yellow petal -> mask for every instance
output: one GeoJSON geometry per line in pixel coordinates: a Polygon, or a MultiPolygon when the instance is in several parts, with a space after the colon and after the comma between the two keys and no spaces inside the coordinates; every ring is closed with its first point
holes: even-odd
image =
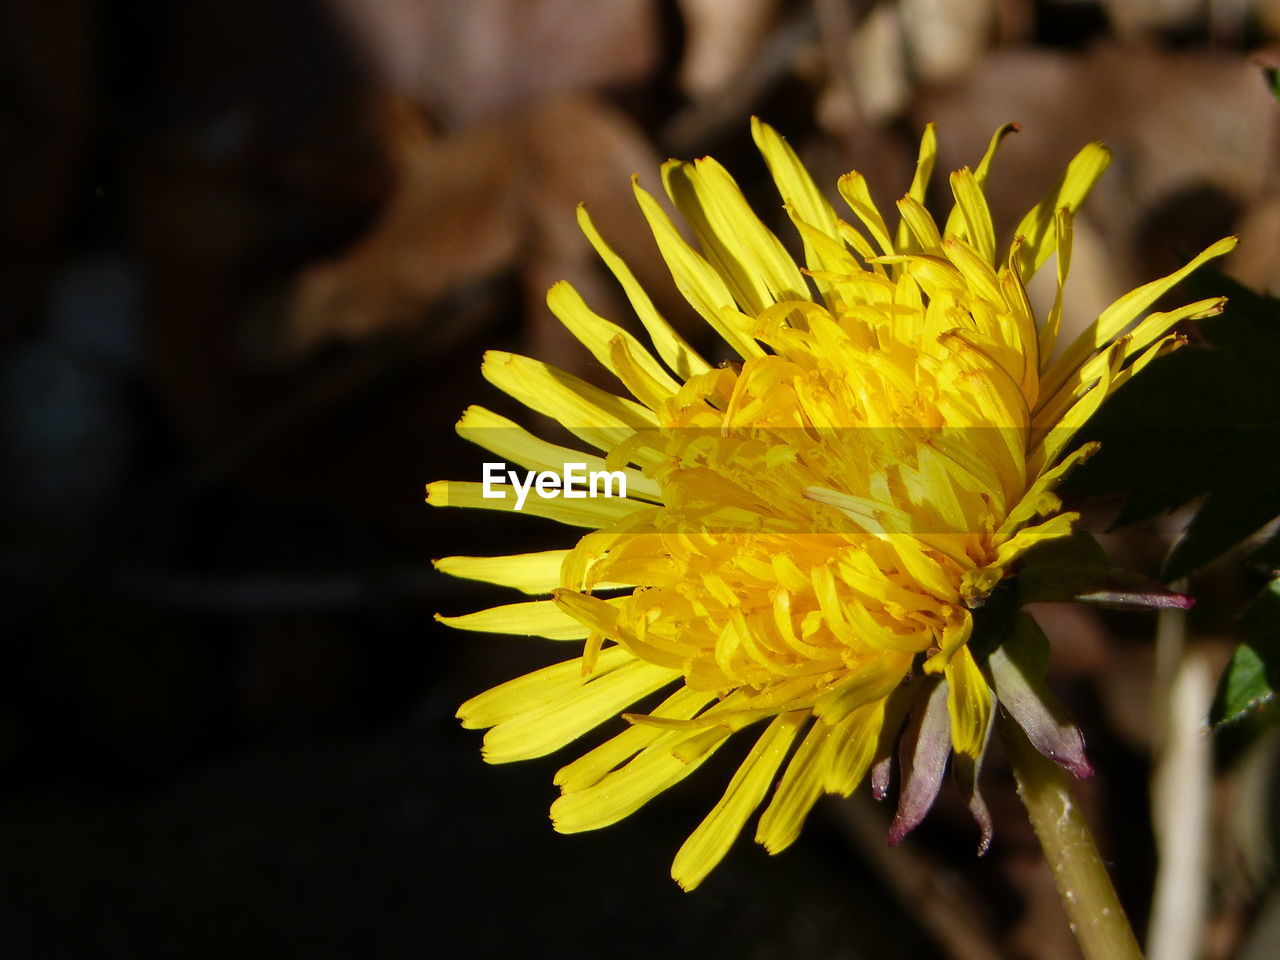
{"type": "Polygon", "coordinates": [[[1158,299],[1206,262],[1229,253],[1237,244],[1237,237],[1231,236],[1218,241],[1207,248],[1180,269],[1164,277],[1126,293],[1105,309],[1095,322],[1083,331],[1053,364],[1045,375],[1043,388],[1047,396],[1055,393],[1077,368],[1097,350],[1104,349],[1158,299]]]}
{"type": "Polygon", "coordinates": [[[1034,526],[1025,527],[998,547],[997,552],[996,565],[1003,567],[1011,563],[1032,548],[1045,541],[1070,536],[1079,517],[1079,513],[1069,512],[1054,516],[1042,523],[1034,526]]]}
{"type": "Polygon", "coordinates": [[[829,238],[838,242],[837,218],[834,210],[788,143],[770,126],[752,117],[752,134],[757,147],[763,156],[785,204],[792,208],[800,219],[829,238]]]}
{"type": "Polygon", "coordinates": [[[1113,380],[1119,372],[1124,354],[1124,342],[1115,342],[1104,354],[1105,362],[1097,383],[1090,387],[1055,421],[1048,421],[1042,410],[1032,435],[1032,444],[1027,462],[1029,470],[1034,473],[1040,472],[1055,462],[1077,432],[1097,411],[1111,390],[1113,380]]]}
{"type": "Polygon", "coordinates": [[[560,569],[569,550],[553,550],[531,553],[488,557],[452,556],[433,561],[435,568],[443,573],[460,578],[480,581],[515,589],[527,594],[548,594],[560,585],[560,569]]]}
{"type": "MultiPolygon", "coordinates": [[[[513,679],[469,699],[458,708],[457,715],[466,729],[482,729],[516,716],[524,712],[544,707],[571,693],[587,681],[583,674],[580,656],[513,679]]],[[[636,657],[619,647],[611,647],[601,652],[592,677],[597,678],[628,663],[635,662],[636,657]]]]}
{"type": "Polygon", "coordinates": [[[717,739],[699,755],[686,761],[672,752],[683,741],[690,738],[690,733],[682,730],[665,733],[623,766],[607,774],[591,786],[563,795],[552,804],[551,813],[554,830],[563,833],[573,833],[601,828],[613,824],[637,810],[651,799],[673,786],[695,771],[723,745],[732,731],[722,727],[714,728],[717,739]]]}
{"type": "Polygon", "coordinates": [[[528,407],[555,419],[584,441],[602,450],[609,450],[626,439],[638,429],[656,426],[657,421],[652,411],[637,403],[604,391],[566,372],[531,358],[499,351],[487,351],[482,366],[482,374],[491,383],[528,407]]]}
{"type": "Polygon", "coordinates": [[[918,251],[936,256],[940,251],[942,240],[936,224],[932,217],[922,204],[913,197],[906,195],[897,204],[902,217],[897,244],[898,249],[904,252],[918,251]],[[915,247],[909,246],[909,236],[915,236],[915,247]]]}
{"type": "Polygon", "coordinates": [[[838,190],[855,214],[869,231],[885,256],[892,255],[896,252],[882,216],[872,199],[865,177],[855,170],[842,176],[838,182],[838,190]]]}
{"type": "Polygon", "coordinates": [[[791,147],[773,128],[752,117],[752,134],[783,200],[785,210],[800,234],[804,252],[805,262],[824,302],[829,306],[834,306],[831,282],[813,273],[848,272],[850,258],[841,238],[835,212],[791,147]]]}
{"type": "Polygon", "coordinates": [[[950,722],[952,746],[955,751],[976,758],[983,753],[994,705],[993,694],[967,646],[958,650],[944,671],[949,686],[947,703],[950,722]]]}
{"type": "Polygon", "coordinates": [[[764,356],[764,351],[750,335],[746,326],[732,321],[735,312],[733,297],[720,274],[700,255],[685,242],[667,215],[649,193],[633,180],[633,190],[679,292],[720,336],[744,358],[764,356]]]}
{"type": "MultiPolygon", "coordinates": [[[[631,704],[673,682],[680,674],[676,671],[641,661],[635,660],[602,674],[598,670],[587,677],[581,686],[540,708],[528,710],[494,725],[484,736],[483,757],[489,763],[503,763],[543,756],[560,748],[607,720],[614,717],[631,704]]],[[[601,651],[600,660],[607,651],[601,651]]]]}
{"type": "Polygon", "coordinates": [[[1054,251],[1057,237],[1053,228],[1057,212],[1064,207],[1072,214],[1079,206],[1110,163],[1111,152],[1100,143],[1090,143],[1083,148],[1068,165],[1067,169],[1041,202],[1026,215],[1015,230],[1015,235],[1025,238],[1019,257],[1019,267],[1024,283],[1028,281],[1054,251]]]}
{"type": "Polygon", "coordinates": [[[965,227],[962,238],[968,242],[985,264],[995,265],[995,236],[990,211],[985,198],[971,170],[966,167],[951,174],[951,187],[965,227]]]}
{"type": "MultiPolygon", "coordinates": [[[[1007,136],[1021,128],[1015,123],[1006,123],[996,130],[989,142],[985,152],[973,174],[975,183],[980,189],[984,188],[996,153],[1000,145],[1007,136]]],[[[963,214],[960,204],[956,204],[952,209],[945,224],[943,235],[948,236],[958,234],[962,228],[963,214]]],[[[918,199],[923,202],[923,194],[918,199]]]]}
{"type": "Polygon", "coordinates": [[[593,632],[601,633],[607,636],[614,636],[618,631],[618,606],[624,598],[611,598],[607,600],[571,590],[557,590],[553,602],[565,616],[593,632]]]}
{"type": "Polygon", "coordinates": [[[578,206],[578,223],[584,234],[623,288],[633,309],[652,340],[659,356],[682,381],[712,368],[657,311],[647,293],[635,278],[628,266],[608,245],[598,231],[583,205],[578,206]]]}
{"type": "Polygon", "coordinates": [[[621,336],[616,336],[608,343],[609,368],[635,397],[652,410],[661,411],[680,389],[663,374],[656,378],[644,360],[652,360],[646,352],[637,353],[633,342],[621,336]]]}
{"type": "Polygon", "coordinates": [[[734,775],[722,798],[679,849],[671,868],[671,876],[686,891],[694,889],[725,856],[750,816],[759,806],[778,769],[809,715],[803,711],[794,711],[775,718],[765,730],[734,775]]]}
{"type": "Polygon", "coordinates": [[[675,393],[679,386],[666,372],[635,337],[617,325],[592,312],[577,291],[568,282],[562,281],[552,286],[547,294],[546,302],[553,313],[564,325],[593,355],[605,367],[616,374],[611,355],[610,344],[614,339],[622,339],[636,363],[668,396],[675,393]]]}
{"type": "MultiPolygon", "coordinates": [[[[916,209],[923,210],[928,187],[937,157],[937,141],[935,124],[931,122],[926,124],[922,136],[912,181],[907,193],[898,205],[901,212],[904,202],[910,202],[916,209]]],[[[909,252],[909,230],[914,233],[923,250],[927,253],[935,244],[927,244],[915,226],[910,225],[904,213],[896,234],[895,247],[898,251],[909,252]]],[[[931,233],[937,234],[937,229],[935,224],[931,233]]],[[[929,223],[933,223],[932,217],[927,215],[929,223]]]]}
{"type": "Polygon", "coordinates": [[[806,817],[823,792],[822,773],[826,754],[837,746],[831,735],[834,728],[822,720],[816,720],[786,768],[769,805],[761,816],[754,839],[773,855],[786,848],[797,838],[806,817]]]}
{"type": "Polygon", "coordinates": [[[1072,217],[1068,208],[1061,208],[1056,213],[1053,224],[1053,238],[1057,250],[1056,265],[1056,294],[1049,313],[1040,331],[1038,345],[1041,372],[1048,368],[1058,336],[1064,302],[1065,286],[1070,266],[1073,238],[1072,217]]]}
{"type": "Polygon", "coordinates": [[[862,780],[875,757],[884,720],[886,700],[882,699],[867,704],[850,714],[842,723],[834,738],[834,745],[823,781],[824,792],[849,796],[862,780]]]}
{"type": "MultiPolygon", "coordinates": [[[[661,737],[670,735],[667,729],[656,725],[634,724],[621,733],[606,741],[556,772],[553,782],[565,793],[572,793],[592,786],[622,763],[652,744],[661,737]]],[[[663,719],[684,720],[691,718],[715,698],[713,692],[696,690],[683,685],[652,711],[650,716],[663,719]]]]}
{"type": "Polygon", "coordinates": [[[582,640],[588,636],[588,628],[571,616],[552,600],[512,603],[458,616],[450,617],[437,614],[436,619],[448,626],[466,630],[529,636],[539,636],[555,640],[582,640]]]}
{"type": "Polygon", "coordinates": [[[808,299],[808,287],[792,259],[775,235],[763,225],[728,172],[712,158],[703,158],[691,164],[669,160],[662,168],[664,185],[670,198],[692,227],[706,257],[724,279],[744,311],[753,316],[774,303],[785,300],[808,299]]]}
{"type": "Polygon", "coordinates": [[[1045,493],[1051,490],[1075,466],[1095,453],[1099,448],[1099,444],[1095,442],[1085,444],[1068,454],[1060,463],[1040,475],[1010,512],[996,533],[997,540],[1001,540],[1011,535],[1017,528],[1037,515],[1045,493]]]}
{"type": "Polygon", "coordinates": [[[959,608],[958,614],[945,622],[943,626],[939,652],[924,662],[925,673],[935,674],[943,671],[958,650],[963,649],[973,634],[973,617],[967,609],[959,608]]]}
{"type": "MultiPolygon", "coordinates": [[[[538,496],[536,492],[530,492],[519,512],[525,515],[542,517],[573,526],[600,528],[627,518],[643,509],[653,509],[650,505],[616,496],[610,497],[599,496],[580,499],[546,498],[538,496]]],[[[483,483],[456,481],[438,481],[427,485],[427,503],[433,506],[447,506],[516,512],[516,492],[509,487],[494,485],[494,491],[502,493],[502,497],[485,497],[483,483]]]]}
{"type": "Polygon", "coordinates": [[[896,688],[909,673],[911,661],[911,654],[892,654],[887,652],[870,661],[850,678],[819,698],[813,708],[813,714],[829,724],[839,723],[851,712],[867,703],[884,698],[896,688]]]}

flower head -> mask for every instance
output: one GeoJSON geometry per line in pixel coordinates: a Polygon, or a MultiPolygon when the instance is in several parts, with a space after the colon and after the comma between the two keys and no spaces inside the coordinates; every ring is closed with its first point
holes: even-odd
{"type": "MultiPolygon", "coordinates": [[[[971,779],[989,736],[996,700],[984,652],[971,649],[975,613],[1033,545],[1069,535],[1077,514],[1063,512],[1053,487],[1092,447],[1069,448],[1073,437],[1109,394],[1156,357],[1182,344],[1172,325],[1219,311],[1221,299],[1147,315],[1152,304],[1191,270],[1235,244],[1221,240],[1174,274],[1123,295],[1066,347],[1055,350],[1071,247],[1072,215],[1108,164],[1101,145],[1086,145],[1001,252],[983,190],[998,143],[1014,126],[998,130],[980,164],[951,174],[952,212],[941,224],[923,206],[937,148],[933,128],[926,127],[914,180],[891,230],[858,172],[842,176],[837,187],[857,223],[841,219],[783,138],[758,120],[752,130],[803,247],[803,269],[750,208],[731,176],[712,159],[664,164],[663,185],[699,242],[690,247],[652,196],[636,184],[635,194],[679,290],[734,357],[713,365],[674,331],[580,208],[582,230],[622,286],[654,349],[592,311],[569,285],[559,283],[547,296],[552,310],[631,396],[616,395],[528,357],[490,352],[482,370],[493,385],[567,427],[592,453],[554,446],[484,408],[470,407],[458,432],[528,470],[621,472],[628,496],[529,496],[522,509],[588,530],[569,549],[511,556],[445,558],[440,570],[549,597],[441,619],[454,627],[583,642],[582,654],[501,685],[463,703],[458,715],[469,728],[486,728],[485,759],[506,762],[548,754],[622,714],[627,726],[556,773],[562,794],[550,811],[557,831],[576,832],[613,824],[688,775],[748,727],[754,740],[720,800],[680,849],[671,872],[686,889],[702,881],[763,802],[755,838],[773,853],[791,843],[822,793],[849,794],[871,770],[879,792],[898,733],[907,728],[897,837],[920,820],[937,790],[948,753],[971,779]],[[1025,285],[1056,251],[1057,296],[1042,323],[1034,317],[1025,285]]],[[[513,510],[517,499],[485,497],[481,484],[445,481],[427,487],[432,504],[513,510]]]]}

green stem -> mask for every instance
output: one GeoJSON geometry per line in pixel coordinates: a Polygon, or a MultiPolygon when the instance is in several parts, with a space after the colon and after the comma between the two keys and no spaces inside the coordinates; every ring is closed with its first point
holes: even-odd
{"type": "Polygon", "coordinates": [[[1032,747],[1020,727],[1007,716],[1000,716],[1000,734],[1018,785],[1018,790],[1051,869],[1072,930],[1086,960],[1142,960],[1142,954],[1081,811],[1070,790],[1067,773],[1032,747]]]}

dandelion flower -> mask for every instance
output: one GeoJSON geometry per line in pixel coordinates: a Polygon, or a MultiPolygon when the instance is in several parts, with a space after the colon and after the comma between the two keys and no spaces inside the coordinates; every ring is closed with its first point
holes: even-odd
{"type": "MultiPolygon", "coordinates": [[[[889,756],[903,728],[903,780],[894,840],[924,816],[948,762],[973,777],[989,736],[997,700],[985,652],[973,650],[975,613],[1031,547],[1070,534],[1077,515],[1063,512],[1053,487],[1093,449],[1070,441],[1112,391],[1183,341],[1172,326],[1222,309],[1218,298],[1155,314],[1148,309],[1194,268],[1232,248],[1233,237],[1214,244],[1177,272],[1123,295],[1071,342],[1055,351],[1071,248],[1072,216],[1109,162],[1103,145],[1086,145],[1001,251],[983,190],[997,146],[1013,125],[998,130],[979,164],[950,174],[954,208],[941,223],[923,205],[937,150],[933,126],[925,129],[913,181],[891,229],[859,173],[845,174],[837,188],[853,217],[838,215],[783,138],[758,120],[752,132],[803,246],[803,268],[751,209],[732,177],[712,158],[663,165],[664,189],[695,235],[698,248],[687,243],[654,197],[635,183],[636,198],[681,295],[718,335],[729,361],[711,363],[674,330],[580,207],[579,225],[625,292],[654,349],[596,313],[564,282],[549,290],[550,309],[630,394],[611,393],[534,359],[503,352],[487,353],[482,372],[495,387],[565,426],[591,453],[558,446],[479,406],[465,410],[460,435],[529,470],[562,471],[571,463],[624,475],[627,497],[530,495],[522,511],[588,530],[568,549],[497,557],[457,556],[437,561],[441,571],[546,597],[441,619],[453,627],[582,643],[581,654],[482,692],[458,710],[464,727],[485,728],[484,759],[501,763],[547,755],[621,715],[619,731],[557,771],[552,824],[566,834],[612,825],[691,774],[739,733],[753,739],[722,797],[678,850],[671,875],[690,890],[720,861],[761,804],[755,837],[772,854],[790,845],[821,794],[850,794],[868,774],[882,793],[889,756]],[[1025,286],[1055,252],[1057,293],[1047,317],[1037,322],[1025,286]]],[[[513,511],[517,497],[486,498],[479,482],[442,481],[427,486],[431,504],[513,511]]],[[[999,691],[1015,715],[1026,691],[999,691]]]]}

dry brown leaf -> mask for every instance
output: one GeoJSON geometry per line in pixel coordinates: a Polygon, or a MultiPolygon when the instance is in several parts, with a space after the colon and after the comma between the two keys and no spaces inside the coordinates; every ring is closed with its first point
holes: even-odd
{"type": "Polygon", "coordinates": [[[448,138],[432,139],[407,105],[393,110],[389,135],[398,152],[395,158],[397,187],[377,223],[358,243],[335,260],[308,268],[299,278],[286,319],[286,341],[295,352],[330,338],[353,338],[418,324],[427,308],[451,288],[508,267],[518,248],[520,226],[516,216],[514,188],[518,134],[507,121],[484,124],[448,138]]]}
{"type": "Polygon", "coordinates": [[[1246,286],[1273,294],[1280,292],[1280,194],[1272,193],[1250,204],[1239,226],[1240,245],[1227,263],[1227,272],[1246,286]]]}
{"type": "Polygon", "coordinates": [[[850,36],[848,55],[852,93],[857,102],[857,114],[870,123],[883,123],[898,115],[905,106],[911,94],[905,33],[904,12],[894,6],[882,5],[873,8],[850,36]]]}
{"type": "Polygon", "coordinates": [[[644,283],[661,296],[665,276],[657,252],[631,194],[629,175],[642,171],[654,190],[657,160],[643,135],[624,114],[589,94],[553,97],[521,113],[482,124],[452,136],[434,139],[401,107],[390,136],[399,146],[397,191],[379,221],[357,245],[335,260],[307,270],[299,280],[287,320],[286,340],[292,353],[332,338],[355,338],[421,324],[428,309],[448,291],[506,269],[519,268],[527,294],[531,348],[540,356],[565,362],[577,355],[568,352],[544,302],[547,287],[561,279],[571,280],[599,313],[625,314],[613,284],[604,282],[590,247],[576,226],[576,204],[586,201],[600,229],[644,283]]]}
{"type": "Polygon", "coordinates": [[[603,272],[598,259],[576,223],[576,204],[584,202],[600,231],[658,303],[684,308],[670,317],[677,324],[689,308],[679,301],[631,190],[630,177],[638,173],[642,184],[653,193],[661,195],[657,158],[647,140],[627,117],[593,97],[579,96],[550,99],[523,119],[525,156],[521,194],[531,238],[519,267],[525,292],[528,347],[534,355],[582,370],[586,355],[545,305],[546,290],[558,280],[570,280],[593,310],[625,326],[631,312],[617,284],[603,272]]]}
{"type": "Polygon", "coordinates": [[[686,38],[684,55],[679,70],[678,81],[682,90],[694,99],[702,99],[719,93],[739,78],[764,39],[776,22],[782,5],[780,0],[679,0],[679,7],[685,23],[686,38]]]}
{"type": "Polygon", "coordinates": [[[654,0],[611,0],[607,3],[577,0],[333,0],[337,10],[353,28],[392,90],[424,104],[445,130],[455,130],[563,91],[618,86],[640,81],[656,67],[660,53],[659,20],[654,0]]]}
{"type": "Polygon", "coordinates": [[[902,17],[915,78],[926,84],[938,84],[954,82],[976,64],[992,43],[996,27],[997,0],[901,0],[902,17]]]}
{"type": "Polygon", "coordinates": [[[1144,0],[1140,4],[1129,0],[1102,0],[1101,4],[1106,10],[1113,30],[1118,37],[1137,39],[1161,30],[1174,30],[1187,27],[1205,12],[1203,0],[1144,0]]]}

